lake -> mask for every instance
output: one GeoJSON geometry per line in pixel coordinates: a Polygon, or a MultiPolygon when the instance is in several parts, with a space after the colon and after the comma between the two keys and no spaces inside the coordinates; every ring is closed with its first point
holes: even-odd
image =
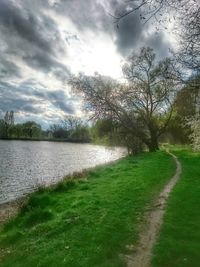
{"type": "Polygon", "coordinates": [[[112,148],[89,144],[78,144],[62,142],[32,141],[8,141],[0,140],[0,204],[8,202],[24,196],[35,190],[40,186],[47,186],[55,183],[62,179],[66,175],[87,168],[96,166],[105,163],[116,160],[126,155],[126,150],[122,148],[112,148]]]}

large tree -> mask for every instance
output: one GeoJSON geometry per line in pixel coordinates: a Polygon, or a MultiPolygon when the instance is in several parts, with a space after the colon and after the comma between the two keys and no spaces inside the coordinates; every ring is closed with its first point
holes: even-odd
{"type": "Polygon", "coordinates": [[[174,70],[169,59],[159,62],[156,61],[155,56],[152,49],[148,48],[142,48],[139,55],[131,54],[123,68],[127,82],[124,84],[118,82],[110,78],[101,76],[97,74],[92,77],[86,76],[82,74],[72,78],[70,83],[75,91],[79,92],[83,95],[85,102],[85,109],[92,112],[92,118],[111,118],[112,120],[117,122],[121,129],[129,135],[142,141],[148,147],[150,151],[155,151],[159,149],[158,144],[158,138],[166,128],[171,116],[172,100],[174,89],[174,70]]]}
{"type": "Polygon", "coordinates": [[[9,133],[10,127],[11,129],[14,124],[14,111],[7,111],[5,114],[4,119],[1,119],[0,122],[0,138],[7,138],[9,137],[9,133]]]}

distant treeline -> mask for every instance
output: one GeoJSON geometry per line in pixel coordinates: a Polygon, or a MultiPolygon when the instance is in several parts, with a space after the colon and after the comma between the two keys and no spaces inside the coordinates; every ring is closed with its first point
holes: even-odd
{"type": "Polygon", "coordinates": [[[54,124],[50,126],[48,130],[43,130],[40,124],[39,124],[34,121],[28,121],[23,123],[19,123],[15,124],[14,119],[14,111],[7,111],[3,119],[0,120],[0,139],[10,139],[33,140],[51,140],[81,142],[89,142],[91,138],[90,139],[90,134],[88,125],[84,123],[81,119],[75,117],[69,116],[65,117],[65,119],[58,124],[54,124]]]}
{"type": "Polygon", "coordinates": [[[120,144],[124,145],[124,143],[120,141],[117,134],[116,127],[111,120],[99,120],[94,123],[90,125],[79,117],[71,116],[65,116],[59,123],[50,125],[49,130],[43,130],[40,124],[39,124],[34,121],[27,121],[23,123],[15,123],[14,116],[14,111],[7,111],[3,119],[0,119],[0,139],[12,140],[16,140],[51,141],[60,141],[85,143],[92,142],[92,143],[112,145],[120,144]]]}
{"type": "MultiPolygon", "coordinates": [[[[40,140],[55,141],[78,142],[90,142],[105,145],[119,145],[126,146],[131,153],[139,151],[141,149],[140,144],[129,132],[125,131],[117,121],[110,118],[99,119],[90,124],[79,118],[74,116],[66,116],[59,123],[50,125],[49,130],[43,130],[40,124],[33,121],[29,121],[22,123],[15,123],[14,118],[14,111],[7,111],[4,118],[0,119],[0,139],[40,140]]],[[[179,91],[173,103],[173,112],[169,123],[164,133],[159,138],[159,142],[165,142],[187,144],[191,142],[191,138],[194,126],[190,122],[192,117],[196,114],[199,114],[199,88],[194,87],[189,83],[179,91]]],[[[162,117],[160,117],[158,122],[162,124],[162,117]]]]}

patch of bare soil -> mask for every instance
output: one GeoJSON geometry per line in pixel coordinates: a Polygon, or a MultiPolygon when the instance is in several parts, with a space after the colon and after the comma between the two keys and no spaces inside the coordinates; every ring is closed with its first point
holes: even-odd
{"type": "Polygon", "coordinates": [[[13,217],[17,214],[20,208],[24,202],[24,199],[21,199],[11,202],[3,204],[0,204],[0,228],[2,227],[4,223],[13,217]]]}
{"type": "Polygon", "coordinates": [[[141,233],[138,244],[131,250],[135,252],[126,256],[127,264],[128,267],[150,267],[152,253],[152,249],[157,239],[162,223],[165,210],[166,203],[170,193],[174,187],[180,177],[181,171],[181,165],[176,156],[168,152],[174,159],[176,163],[176,172],[174,176],[170,180],[161,192],[157,199],[155,201],[152,210],[147,214],[146,218],[146,222],[143,230],[141,233]]]}

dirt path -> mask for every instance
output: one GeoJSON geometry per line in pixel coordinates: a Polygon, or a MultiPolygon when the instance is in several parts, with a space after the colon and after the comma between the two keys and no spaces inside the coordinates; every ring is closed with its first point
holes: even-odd
{"type": "Polygon", "coordinates": [[[168,152],[173,158],[175,160],[176,164],[176,172],[175,174],[164,188],[155,202],[152,210],[147,214],[146,221],[146,225],[140,236],[140,238],[137,246],[133,255],[126,256],[127,260],[127,266],[130,267],[150,267],[151,257],[152,253],[152,249],[155,243],[161,227],[163,219],[163,216],[165,212],[165,206],[170,193],[177,182],[180,176],[181,172],[181,165],[176,156],[168,152]]]}

